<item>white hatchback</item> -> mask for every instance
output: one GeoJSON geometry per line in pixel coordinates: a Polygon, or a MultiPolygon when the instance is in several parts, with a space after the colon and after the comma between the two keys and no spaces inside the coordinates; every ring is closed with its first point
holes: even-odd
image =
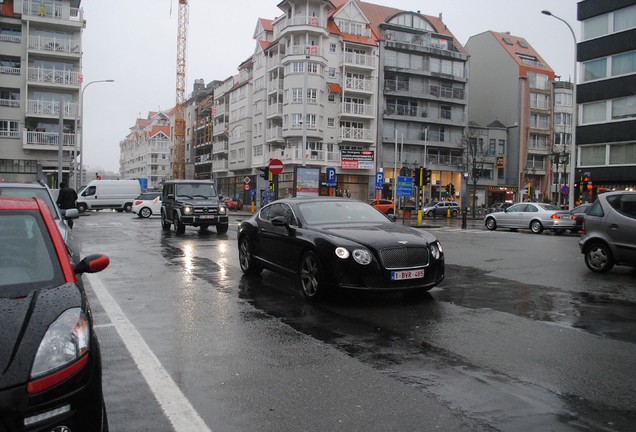
{"type": "Polygon", "coordinates": [[[132,212],[136,214],[141,218],[147,218],[153,215],[160,215],[161,209],[161,192],[146,192],[138,196],[133,202],[132,208],[132,212]]]}

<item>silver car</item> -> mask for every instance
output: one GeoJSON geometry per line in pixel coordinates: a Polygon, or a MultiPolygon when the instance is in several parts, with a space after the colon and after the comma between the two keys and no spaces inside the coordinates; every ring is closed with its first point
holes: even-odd
{"type": "Polygon", "coordinates": [[[41,199],[46,203],[54,218],[60,232],[67,246],[72,259],[74,263],[79,263],[79,247],[72,235],[72,231],[66,220],[79,218],[79,211],[76,209],[61,210],[56,203],[56,196],[50,188],[43,182],[22,183],[16,182],[0,182],[0,195],[27,198],[36,197],[41,199]]]}
{"type": "Polygon", "coordinates": [[[494,230],[498,228],[507,228],[512,230],[523,229],[530,229],[534,234],[539,234],[546,230],[551,230],[557,234],[561,234],[568,230],[576,229],[576,220],[573,214],[568,211],[562,210],[558,207],[551,204],[531,202],[525,202],[514,204],[503,211],[488,214],[485,218],[485,225],[490,230],[494,230]]]}
{"type": "Polygon", "coordinates": [[[612,269],[614,265],[636,266],[636,192],[624,191],[600,194],[586,215],[583,224],[582,235],[579,242],[580,250],[585,256],[585,263],[592,272],[604,273],[612,269]]]}

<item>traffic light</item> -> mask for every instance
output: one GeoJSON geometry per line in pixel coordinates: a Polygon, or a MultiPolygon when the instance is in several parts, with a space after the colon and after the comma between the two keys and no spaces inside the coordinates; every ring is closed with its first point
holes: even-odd
{"type": "Polygon", "coordinates": [[[268,181],[269,181],[269,166],[264,166],[266,167],[259,167],[259,169],[261,172],[260,176],[264,179],[268,181]]]}
{"type": "Polygon", "coordinates": [[[583,178],[582,185],[582,190],[585,191],[588,189],[589,189],[589,185],[590,179],[588,176],[584,176],[583,178]]]}
{"type": "Polygon", "coordinates": [[[453,196],[455,195],[455,188],[454,184],[450,183],[446,185],[445,189],[445,193],[448,197],[448,195],[453,196]]]}
{"type": "Polygon", "coordinates": [[[429,169],[424,168],[424,177],[425,185],[431,184],[432,182],[431,178],[432,170],[427,170],[429,169]]]}

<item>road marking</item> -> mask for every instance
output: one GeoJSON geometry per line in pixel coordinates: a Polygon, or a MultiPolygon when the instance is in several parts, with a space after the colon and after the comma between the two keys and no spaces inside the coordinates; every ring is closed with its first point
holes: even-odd
{"type": "Polygon", "coordinates": [[[113,298],[99,278],[93,274],[86,274],[91,286],[102,306],[112,321],[114,326],[161,407],[173,426],[176,432],[189,432],[194,431],[207,432],[211,431],[192,406],[149,347],[137,330],[128,319],[120,307],[113,298]]]}

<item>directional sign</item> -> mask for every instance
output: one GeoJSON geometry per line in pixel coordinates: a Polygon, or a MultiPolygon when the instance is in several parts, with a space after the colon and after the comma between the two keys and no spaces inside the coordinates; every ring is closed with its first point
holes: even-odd
{"type": "Polygon", "coordinates": [[[269,163],[269,172],[274,175],[277,175],[282,173],[284,167],[282,161],[278,159],[271,159],[269,163]]]}
{"type": "Polygon", "coordinates": [[[329,187],[336,187],[337,185],[337,180],[336,169],[332,167],[328,167],[330,168],[326,168],[326,186],[329,187]]]}
{"type": "Polygon", "coordinates": [[[409,176],[398,176],[397,185],[397,197],[409,197],[413,196],[413,178],[409,176]]]}
{"type": "Polygon", "coordinates": [[[384,173],[382,172],[376,172],[376,176],[375,189],[377,190],[381,190],[383,189],[384,181],[384,173]]]}

